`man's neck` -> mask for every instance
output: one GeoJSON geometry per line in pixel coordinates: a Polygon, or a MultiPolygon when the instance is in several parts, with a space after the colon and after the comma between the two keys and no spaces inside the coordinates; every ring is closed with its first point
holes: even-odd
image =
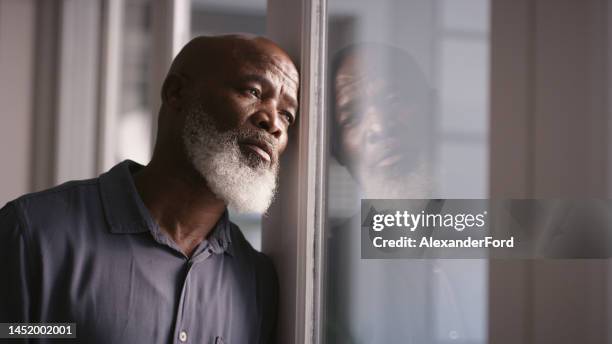
{"type": "Polygon", "coordinates": [[[174,241],[185,255],[190,257],[201,241],[208,237],[210,233],[225,211],[225,204],[211,192],[202,178],[196,172],[189,169],[177,167],[178,164],[158,163],[155,160],[134,175],[135,185],[145,205],[162,230],[174,241]]]}

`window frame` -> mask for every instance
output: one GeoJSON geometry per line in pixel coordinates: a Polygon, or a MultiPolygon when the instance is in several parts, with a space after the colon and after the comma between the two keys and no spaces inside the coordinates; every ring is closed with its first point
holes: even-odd
{"type": "Polygon", "coordinates": [[[325,191],[325,167],[327,157],[326,126],[324,114],[325,95],[326,14],[327,0],[267,0],[267,35],[292,55],[299,67],[301,78],[299,121],[290,134],[290,144],[282,159],[278,198],[263,221],[262,236],[262,250],[274,259],[278,273],[281,290],[277,341],[284,343],[322,343],[322,311],[324,255],[325,191]]]}

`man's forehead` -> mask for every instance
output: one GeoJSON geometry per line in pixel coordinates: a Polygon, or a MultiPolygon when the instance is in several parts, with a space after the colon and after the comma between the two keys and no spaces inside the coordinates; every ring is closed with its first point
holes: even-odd
{"type": "Polygon", "coordinates": [[[239,70],[250,71],[258,71],[274,77],[296,89],[299,82],[299,76],[297,71],[291,60],[283,56],[275,55],[270,55],[259,53],[251,53],[243,55],[234,56],[234,60],[237,62],[239,70]]]}
{"type": "Polygon", "coordinates": [[[230,73],[247,64],[271,70],[296,84],[299,83],[299,76],[296,68],[288,54],[273,42],[265,38],[238,34],[236,35],[214,36],[202,36],[195,38],[184,47],[172,63],[170,73],[175,73],[202,78],[214,75],[230,73]]]}

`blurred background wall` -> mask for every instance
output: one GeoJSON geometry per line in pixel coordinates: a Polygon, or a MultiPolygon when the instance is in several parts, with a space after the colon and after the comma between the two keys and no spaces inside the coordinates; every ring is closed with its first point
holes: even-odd
{"type": "Polygon", "coordinates": [[[30,155],[32,148],[31,129],[33,121],[32,112],[33,79],[34,19],[35,21],[34,4],[28,1],[1,1],[0,6],[0,75],[2,75],[2,92],[0,92],[0,104],[2,104],[2,123],[0,127],[0,136],[2,140],[0,147],[0,155],[2,159],[2,179],[0,183],[0,198],[5,202],[31,189],[30,155]]]}

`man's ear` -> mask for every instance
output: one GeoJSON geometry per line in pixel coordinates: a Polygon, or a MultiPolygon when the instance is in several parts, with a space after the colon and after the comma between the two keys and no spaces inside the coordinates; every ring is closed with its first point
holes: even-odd
{"type": "Polygon", "coordinates": [[[170,107],[175,108],[179,108],[184,101],[186,93],[187,80],[182,76],[178,74],[170,73],[166,78],[163,84],[162,89],[162,103],[170,107]]]}

